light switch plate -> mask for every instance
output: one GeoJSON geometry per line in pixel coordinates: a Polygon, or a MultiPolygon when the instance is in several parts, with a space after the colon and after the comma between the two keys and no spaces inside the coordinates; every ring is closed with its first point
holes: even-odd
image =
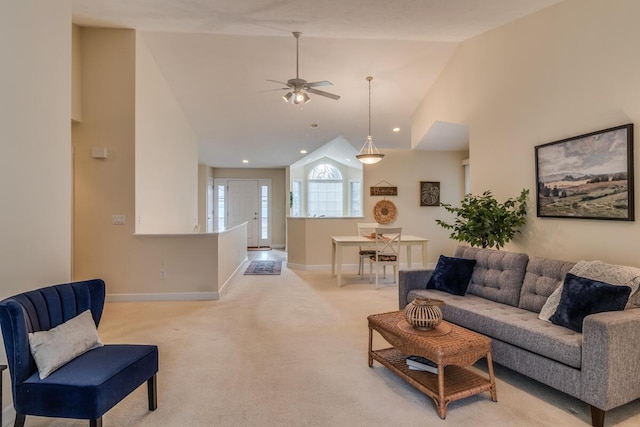
{"type": "Polygon", "coordinates": [[[125,215],[112,215],[112,224],[115,225],[125,225],[126,221],[125,215]]]}

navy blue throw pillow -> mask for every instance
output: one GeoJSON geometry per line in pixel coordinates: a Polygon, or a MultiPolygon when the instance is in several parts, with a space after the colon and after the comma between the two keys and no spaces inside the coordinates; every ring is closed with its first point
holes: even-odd
{"type": "Polygon", "coordinates": [[[585,317],[591,314],[609,311],[620,311],[624,309],[632,289],[627,286],[618,286],[566,273],[560,301],[555,313],[548,319],[554,324],[566,327],[578,332],[582,332],[583,321],[585,317]]]}
{"type": "Polygon", "coordinates": [[[456,295],[464,296],[470,282],[476,261],[475,259],[469,259],[448,257],[441,255],[434,271],[427,284],[427,289],[434,289],[444,291],[456,295]]]}

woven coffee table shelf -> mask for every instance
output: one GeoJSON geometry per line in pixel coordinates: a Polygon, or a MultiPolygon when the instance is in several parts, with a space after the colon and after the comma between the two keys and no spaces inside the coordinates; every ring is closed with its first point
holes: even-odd
{"type": "Polygon", "coordinates": [[[403,312],[399,311],[368,316],[369,326],[369,367],[376,360],[433,400],[439,416],[445,420],[447,405],[451,402],[486,391],[490,392],[492,400],[497,402],[497,395],[491,357],[490,338],[450,323],[451,332],[445,335],[434,335],[426,333],[412,332],[398,326],[403,317],[403,312]],[[422,371],[410,370],[406,363],[406,355],[416,355],[428,358],[438,365],[439,371],[438,375],[422,371]],[[488,366],[488,378],[464,367],[474,363],[482,357],[486,357],[488,366]],[[377,331],[382,337],[395,347],[372,350],[373,330],[377,331]]]}

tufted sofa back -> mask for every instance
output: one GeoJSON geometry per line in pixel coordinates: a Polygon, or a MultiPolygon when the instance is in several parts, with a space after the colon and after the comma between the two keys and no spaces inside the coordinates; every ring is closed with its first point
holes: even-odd
{"type": "Polygon", "coordinates": [[[467,293],[475,295],[491,300],[513,306],[518,306],[521,289],[528,261],[528,255],[523,253],[517,253],[498,250],[473,247],[457,246],[454,256],[460,258],[475,259],[476,263],[467,293]]]}
{"type": "Polygon", "coordinates": [[[30,353],[28,336],[29,332],[46,331],[59,325],[89,309],[97,327],[100,321],[103,311],[105,296],[105,282],[99,279],[56,285],[22,293],[0,301],[0,323],[12,381],[14,385],[22,383],[38,369],[30,353]]]}
{"type": "Polygon", "coordinates": [[[523,284],[519,303],[519,307],[526,310],[539,313],[548,298],[554,291],[564,280],[566,274],[576,263],[540,257],[532,256],[529,261],[523,284]]]}

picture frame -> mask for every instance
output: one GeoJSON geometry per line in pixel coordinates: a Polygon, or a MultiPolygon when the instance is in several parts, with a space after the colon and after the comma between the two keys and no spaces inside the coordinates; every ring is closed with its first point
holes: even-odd
{"type": "Polygon", "coordinates": [[[440,182],[426,181],[420,181],[420,206],[440,206],[440,182]]]}
{"type": "Polygon", "coordinates": [[[629,221],[635,221],[634,196],[633,139],[633,124],[626,124],[536,146],[535,153],[536,180],[537,186],[536,197],[537,217],[593,219],[629,221]]]}

